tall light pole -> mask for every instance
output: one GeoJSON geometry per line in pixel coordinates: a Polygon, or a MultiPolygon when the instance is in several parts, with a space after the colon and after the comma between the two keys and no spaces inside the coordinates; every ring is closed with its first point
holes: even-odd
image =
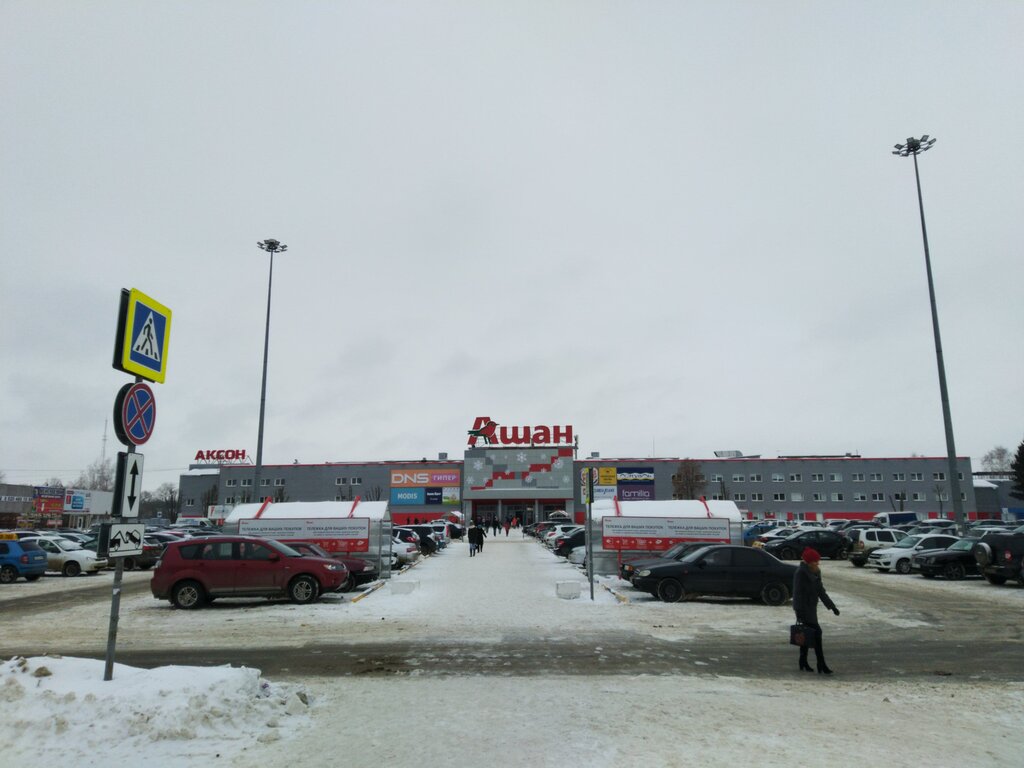
{"type": "Polygon", "coordinates": [[[947,451],[949,483],[956,525],[961,534],[965,533],[965,522],[963,504],[961,498],[956,452],[951,417],[934,288],[917,157],[922,152],[929,150],[937,140],[924,134],[920,139],[908,137],[905,144],[896,144],[892,154],[903,157],[913,156],[924,249],[935,348],[937,363],[947,451]]]}
{"type": "Polygon", "coordinates": [[[270,318],[273,266],[274,254],[286,252],[289,247],[275,239],[267,239],[256,244],[260,249],[270,254],[270,269],[269,274],[266,324],[259,417],[257,451],[254,478],[254,500],[263,501],[260,489],[262,462],[263,439],[267,374],[270,318]]]}

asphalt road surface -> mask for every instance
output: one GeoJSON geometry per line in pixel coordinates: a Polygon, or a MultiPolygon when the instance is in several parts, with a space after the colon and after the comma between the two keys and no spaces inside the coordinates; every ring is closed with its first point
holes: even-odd
{"type": "MultiPolygon", "coordinates": [[[[192,644],[156,650],[118,649],[117,662],[147,668],[168,665],[247,665],[282,679],[311,676],[464,675],[520,676],[542,675],[624,675],[719,674],[765,679],[790,678],[797,674],[795,648],[758,638],[711,632],[685,642],[661,640],[640,632],[612,631],[586,635],[546,637],[541,634],[509,634],[495,642],[435,642],[431,641],[352,643],[312,641],[302,646],[205,647],[192,644]]],[[[865,626],[863,631],[831,639],[827,614],[823,621],[827,657],[840,678],[862,680],[905,679],[1024,681],[1024,646],[1019,611],[998,610],[988,601],[887,592],[863,581],[842,579],[842,589],[884,607],[887,601],[905,610],[909,605],[926,623],[907,628],[865,626]]],[[[110,583],[107,579],[93,587],[9,600],[0,605],[4,617],[54,616],[65,605],[95,604],[97,612],[109,613],[110,583]]],[[[38,654],[38,650],[6,640],[0,631],[0,657],[38,654]]],[[[102,648],[83,652],[81,644],[69,639],[66,654],[102,659],[102,648]]],[[[148,580],[124,584],[125,595],[148,593],[148,580]]],[[[978,583],[977,589],[997,589],[978,583]]]]}

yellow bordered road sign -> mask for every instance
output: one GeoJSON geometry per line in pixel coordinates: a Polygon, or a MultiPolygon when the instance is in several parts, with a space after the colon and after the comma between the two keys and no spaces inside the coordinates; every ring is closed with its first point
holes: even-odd
{"type": "Polygon", "coordinates": [[[172,314],[170,309],[136,289],[126,290],[122,289],[114,356],[113,368],[162,384],[166,377],[171,321],[172,314]]]}

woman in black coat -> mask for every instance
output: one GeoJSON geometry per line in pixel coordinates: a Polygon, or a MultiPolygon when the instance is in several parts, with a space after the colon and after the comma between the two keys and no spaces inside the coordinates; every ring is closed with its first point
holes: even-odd
{"type": "MultiPolygon", "coordinates": [[[[822,645],[822,632],[817,617],[817,605],[819,600],[837,616],[841,613],[827,593],[823,585],[820,572],[820,554],[812,548],[806,548],[801,556],[803,561],[799,566],[794,577],[793,592],[793,605],[797,622],[812,628],[814,632],[814,645],[818,673],[829,675],[833,672],[826,664],[822,645]]],[[[802,645],[799,654],[799,667],[801,671],[813,671],[808,663],[808,646],[802,645]]]]}

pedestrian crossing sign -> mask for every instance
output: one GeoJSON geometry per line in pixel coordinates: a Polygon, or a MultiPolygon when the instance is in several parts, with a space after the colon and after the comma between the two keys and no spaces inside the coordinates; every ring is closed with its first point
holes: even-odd
{"type": "Polygon", "coordinates": [[[122,290],[113,367],[153,382],[164,383],[166,375],[171,319],[171,310],[137,289],[122,290]]]}

